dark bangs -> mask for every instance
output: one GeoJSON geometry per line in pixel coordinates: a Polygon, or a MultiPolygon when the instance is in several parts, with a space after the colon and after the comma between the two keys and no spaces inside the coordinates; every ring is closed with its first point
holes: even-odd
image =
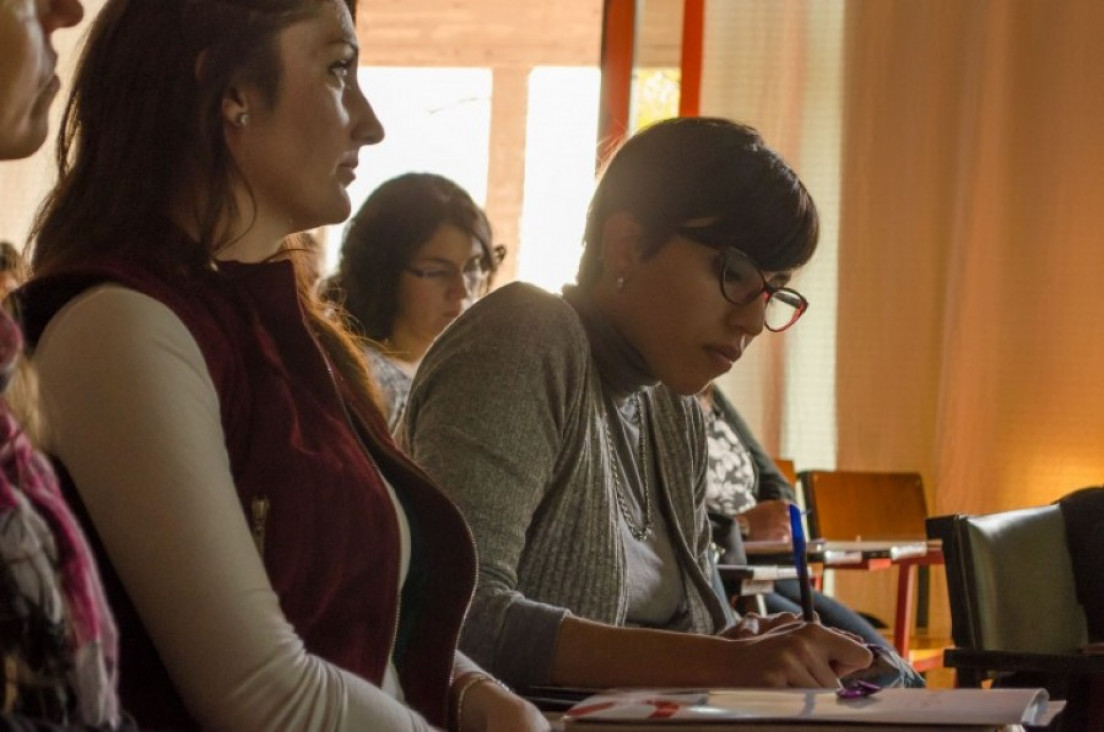
{"type": "Polygon", "coordinates": [[[729,120],[713,118],[679,118],[661,122],[639,132],[617,152],[603,175],[589,209],[584,249],[577,280],[582,287],[596,282],[602,269],[601,258],[602,228],[609,217],[618,212],[630,213],[643,228],[641,243],[645,256],[652,256],[678,232],[712,246],[736,246],[754,259],[765,271],[793,270],[808,262],[815,250],[820,229],[815,205],[797,175],[775,151],[768,147],[755,129],[729,120]]]}
{"type": "Polygon", "coordinates": [[[779,176],[776,170],[774,174],[741,192],[733,191],[731,206],[710,215],[705,213],[696,219],[714,219],[700,226],[685,223],[678,230],[693,239],[715,247],[733,246],[750,256],[764,271],[775,272],[794,270],[806,264],[814,254],[819,240],[819,217],[815,204],[801,182],[793,174],[779,176]]]}

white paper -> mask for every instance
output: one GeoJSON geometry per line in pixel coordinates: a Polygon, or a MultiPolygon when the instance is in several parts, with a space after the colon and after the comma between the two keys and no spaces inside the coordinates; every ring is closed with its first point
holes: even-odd
{"type": "Polygon", "coordinates": [[[834,690],[741,690],[681,690],[659,691],[635,690],[596,695],[578,704],[567,714],[567,718],[638,721],[649,720],[661,725],[665,720],[680,721],[770,720],[939,725],[1007,725],[1034,724],[1045,719],[1048,712],[1048,695],[1044,689],[884,689],[870,696],[852,700],[839,699],[834,690]]]}

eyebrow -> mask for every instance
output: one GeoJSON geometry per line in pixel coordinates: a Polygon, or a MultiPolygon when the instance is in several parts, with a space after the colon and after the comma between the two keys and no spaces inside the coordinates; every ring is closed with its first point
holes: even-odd
{"type": "Polygon", "coordinates": [[[348,35],[342,34],[342,35],[331,39],[328,44],[330,46],[340,45],[349,47],[355,55],[359,55],[360,48],[356,39],[348,35]]]}
{"type": "Polygon", "coordinates": [[[432,264],[437,264],[455,266],[455,263],[446,258],[437,256],[427,256],[413,259],[411,263],[432,264]]]}

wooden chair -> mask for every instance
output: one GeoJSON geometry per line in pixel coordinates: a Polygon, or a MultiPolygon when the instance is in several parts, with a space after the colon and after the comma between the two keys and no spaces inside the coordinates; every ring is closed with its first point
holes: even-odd
{"type": "Polygon", "coordinates": [[[1062,513],[1058,505],[1053,505],[979,516],[952,515],[932,518],[927,521],[928,536],[942,540],[946,562],[954,647],[946,651],[945,665],[955,668],[959,686],[980,686],[984,680],[995,679],[1000,686],[1046,686],[1053,697],[1068,700],[1062,717],[1064,729],[1104,729],[1104,709],[1100,698],[1104,688],[1104,653],[1086,654],[1082,652],[1088,641],[1086,612],[1079,602],[1074,569],[1062,513]]]}
{"type": "MultiPolygon", "coordinates": [[[[926,540],[925,521],[927,517],[927,506],[921,475],[913,472],[829,471],[816,470],[799,473],[799,481],[807,510],[810,536],[835,541],[926,540]]],[[[919,672],[939,667],[942,661],[943,639],[928,640],[923,643],[914,643],[913,629],[919,569],[944,561],[941,552],[933,547],[926,555],[864,563],[856,568],[877,570],[897,566],[898,575],[895,620],[893,630],[893,645],[919,672]]],[[[927,574],[925,570],[922,582],[926,599],[927,574]]],[[[926,618],[926,600],[923,609],[926,618]]]]}
{"type": "Polygon", "coordinates": [[[773,461],[787,481],[792,485],[796,487],[798,483],[794,460],[785,458],[773,458],[773,461]]]}

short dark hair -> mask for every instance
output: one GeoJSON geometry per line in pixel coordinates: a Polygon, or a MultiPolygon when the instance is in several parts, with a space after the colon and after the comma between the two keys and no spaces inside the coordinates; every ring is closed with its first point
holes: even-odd
{"type": "Polygon", "coordinates": [[[719,118],[678,118],[660,122],[642,130],[623,145],[608,164],[590,204],[584,237],[585,248],[576,279],[581,287],[588,287],[597,281],[602,269],[601,251],[603,227],[610,216],[621,211],[633,216],[644,230],[642,244],[646,257],[656,252],[688,221],[707,220],[702,229],[705,240],[737,246],[767,271],[791,270],[807,262],[815,250],[820,228],[815,204],[797,175],[774,150],[768,148],[757,131],[749,126],[719,118]]]}
{"type": "Polygon", "coordinates": [[[431,238],[442,225],[449,224],[478,240],[483,251],[485,269],[494,272],[502,255],[492,244],[491,227],[485,214],[466,191],[448,178],[433,173],[409,173],[384,182],[370,195],[348,224],[342,246],[338,271],[327,289],[327,296],[339,303],[354,320],[352,326],[374,341],[390,337],[399,304],[398,295],[400,276],[413,259],[418,249],[431,238]]]}

